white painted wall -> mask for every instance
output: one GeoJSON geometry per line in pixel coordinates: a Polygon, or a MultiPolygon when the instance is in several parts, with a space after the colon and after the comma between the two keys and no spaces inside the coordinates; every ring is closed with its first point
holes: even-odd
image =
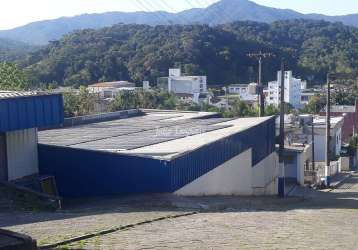
{"type": "Polygon", "coordinates": [[[277,178],[279,173],[278,170],[278,156],[276,152],[274,152],[271,154],[252,168],[252,183],[253,195],[274,195],[278,193],[277,186],[277,178]]]}
{"type": "Polygon", "coordinates": [[[273,153],[254,167],[252,167],[252,150],[250,149],[246,151],[228,161],[183,187],[175,192],[176,195],[191,196],[222,195],[272,195],[277,193],[276,183],[278,159],[276,153],[273,153]]]}
{"type": "Polygon", "coordinates": [[[239,95],[241,100],[244,101],[257,101],[258,97],[258,95],[253,95],[249,93],[249,85],[229,85],[228,90],[229,94],[237,94],[239,95]]]}
{"type": "Polygon", "coordinates": [[[315,161],[320,162],[326,161],[325,160],[325,146],[326,140],[325,135],[317,134],[315,134],[315,161]]]}
{"type": "MultiPolygon", "coordinates": [[[[317,128],[315,132],[315,160],[318,161],[325,161],[326,140],[325,129],[326,128],[317,128]]],[[[331,129],[331,138],[332,136],[330,148],[331,148],[331,153],[337,155],[335,156],[339,156],[341,151],[342,141],[342,132],[341,127],[336,127],[331,129]]]]}
{"type": "MultiPolygon", "coordinates": [[[[296,108],[300,108],[301,104],[301,79],[297,79],[293,77],[292,72],[293,71],[285,71],[284,83],[285,89],[285,94],[284,96],[285,102],[290,103],[292,106],[296,108]]],[[[266,102],[270,105],[279,106],[280,102],[281,82],[281,71],[278,71],[277,76],[277,81],[273,81],[268,83],[268,95],[266,99],[266,102]]]]}
{"type": "Polygon", "coordinates": [[[340,170],[343,171],[349,171],[350,169],[350,158],[348,157],[340,157],[339,162],[340,166],[340,170]]]}
{"type": "Polygon", "coordinates": [[[246,195],[252,193],[251,183],[252,175],[251,149],[246,151],[228,161],[202,176],[180,189],[175,192],[175,194],[182,195],[194,196],[213,195],[246,195]]]}
{"type": "Polygon", "coordinates": [[[207,93],[207,80],[206,76],[182,76],[180,77],[169,77],[168,80],[168,88],[169,92],[178,93],[194,94],[195,93],[207,93]]]}
{"type": "Polygon", "coordinates": [[[9,181],[17,179],[38,173],[38,150],[37,145],[38,141],[37,136],[37,129],[28,129],[26,130],[22,130],[10,132],[6,133],[7,147],[8,171],[8,177],[9,181]]]}
{"type": "Polygon", "coordinates": [[[179,68],[175,68],[173,69],[169,69],[169,76],[172,77],[180,77],[181,75],[181,69],[179,68]]]}

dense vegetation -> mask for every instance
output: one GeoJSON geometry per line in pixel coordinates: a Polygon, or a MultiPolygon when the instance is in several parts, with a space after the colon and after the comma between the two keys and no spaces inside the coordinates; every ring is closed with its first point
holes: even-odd
{"type": "Polygon", "coordinates": [[[208,75],[209,84],[223,84],[253,81],[257,79],[257,62],[245,56],[249,52],[261,50],[276,52],[276,58],[266,60],[264,64],[264,81],[276,79],[276,72],[279,68],[281,57],[285,57],[290,69],[294,70],[295,76],[301,76],[314,83],[324,82],[327,71],[349,72],[358,69],[358,29],[340,24],[321,21],[293,20],[295,21],[282,21],[269,24],[250,22],[240,22],[214,27],[202,25],[178,26],[119,25],[99,30],[84,30],[66,36],[59,41],[51,42],[48,46],[30,54],[26,59],[21,61],[20,65],[26,70],[33,83],[55,83],[61,85],[74,86],[85,85],[100,81],[123,80],[131,80],[139,83],[143,80],[149,80],[155,83],[157,77],[166,76],[169,67],[181,67],[186,74],[204,74],[208,75]]]}
{"type": "MultiPolygon", "coordinates": [[[[221,113],[223,117],[250,117],[258,115],[258,110],[252,106],[242,101],[237,97],[231,99],[230,101],[231,109],[221,109],[206,103],[203,103],[199,105],[194,103],[191,104],[180,100],[174,94],[156,89],[149,91],[140,90],[132,91],[122,91],[112,100],[107,105],[107,111],[114,112],[114,111],[134,109],[136,108],[153,109],[178,110],[191,111],[199,111],[216,112],[221,113]]],[[[99,101],[97,95],[89,93],[87,89],[82,85],[77,93],[72,92],[64,93],[64,109],[66,117],[81,116],[95,113],[95,106],[97,101],[99,101]]],[[[279,110],[271,105],[266,108],[266,115],[274,115],[278,114],[279,110]]]]}
{"type": "Polygon", "coordinates": [[[31,46],[24,43],[11,40],[3,38],[0,38],[0,62],[3,61],[12,61],[21,59],[26,56],[26,54],[30,52],[36,48],[35,46],[31,46]]]}
{"type": "Polygon", "coordinates": [[[28,80],[26,76],[23,71],[17,68],[15,64],[11,63],[4,62],[0,63],[0,90],[25,90],[31,88],[28,84],[28,80]]]}

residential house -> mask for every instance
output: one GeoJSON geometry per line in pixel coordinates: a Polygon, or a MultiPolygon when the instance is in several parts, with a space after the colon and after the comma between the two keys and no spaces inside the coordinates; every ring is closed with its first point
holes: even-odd
{"type": "Polygon", "coordinates": [[[87,90],[91,93],[98,94],[100,99],[114,98],[122,91],[133,91],[136,89],[135,84],[127,81],[116,81],[112,82],[105,82],[93,84],[88,86],[87,90]]]}
{"type": "MultiPolygon", "coordinates": [[[[326,149],[326,117],[320,116],[314,118],[314,128],[315,150],[315,159],[318,163],[319,161],[323,162],[325,161],[326,149]]],[[[331,157],[339,157],[341,152],[342,142],[342,129],[344,118],[342,117],[331,117],[331,128],[330,135],[331,133],[330,147],[331,157]]]]}
{"type": "Polygon", "coordinates": [[[247,84],[233,84],[228,86],[228,93],[230,94],[234,94],[239,96],[240,100],[245,101],[253,102],[257,102],[258,100],[258,95],[254,95],[249,92],[249,85],[247,84]]]}
{"type": "MultiPolygon", "coordinates": [[[[342,136],[342,140],[347,143],[352,135],[358,132],[357,130],[358,128],[358,99],[357,99],[354,106],[344,105],[335,105],[331,106],[331,116],[337,117],[343,117],[342,136]]],[[[326,112],[325,109],[320,112],[320,115],[325,115],[326,112]]]]}

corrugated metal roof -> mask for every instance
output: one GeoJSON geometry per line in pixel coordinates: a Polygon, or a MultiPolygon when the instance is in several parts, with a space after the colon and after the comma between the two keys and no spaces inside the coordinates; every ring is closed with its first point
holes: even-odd
{"type": "Polygon", "coordinates": [[[6,91],[0,90],[0,99],[4,99],[20,97],[37,96],[43,95],[47,95],[50,94],[45,92],[27,91],[6,91]]]}
{"type": "MultiPolygon", "coordinates": [[[[314,124],[316,128],[322,127],[325,128],[326,124],[326,117],[320,116],[318,116],[314,118],[314,124]]],[[[330,121],[331,125],[331,126],[335,126],[343,121],[344,118],[342,117],[331,117],[330,121]]]]}
{"type": "Polygon", "coordinates": [[[228,127],[229,125],[216,125],[231,119],[181,119],[173,120],[173,114],[163,115],[159,116],[155,115],[150,115],[117,120],[61,129],[45,131],[39,132],[39,142],[45,144],[85,149],[115,152],[134,149],[194,135],[228,127]]]}
{"type": "MultiPolygon", "coordinates": [[[[157,114],[154,112],[143,116],[97,123],[80,126],[47,131],[43,131],[39,133],[39,142],[43,144],[81,149],[140,155],[144,155],[164,159],[170,159],[201,146],[226,137],[256,125],[265,121],[270,118],[227,119],[221,118],[197,119],[176,117],[174,112],[157,114]]],[[[188,113],[188,117],[193,117],[193,114],[188,113]]]]}
{"type": "Polygon", "coordinates": [[[124,87],[128,87],[130,86],[135,87],[135,83],[133,83],[126,81],[115,81],[111,82],[104,82],[92,84],[87,87],[100,87],[113,88],[124,87]]]}
{"type": "Polygon", "coordinates": [[[337,105],[336,106],[332,106],[331,108],[331,112],[344,113],[354,113],[356,112],[356,108],[357,107],[353,106],[337,105]]]}

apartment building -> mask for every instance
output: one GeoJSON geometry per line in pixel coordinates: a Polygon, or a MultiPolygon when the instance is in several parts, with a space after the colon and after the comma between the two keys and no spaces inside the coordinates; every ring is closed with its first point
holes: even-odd
{"type": "Polygon", "coordinates": [[[169,76],[164,78],[158,78],[158,84],[159,88],[163,89],[169,92],[176,94],[180,98],[185,95],[185,101],[191,100],[189,102],[199,103],[207,99],[208,92],[207,87],[207,76],[186,76],[182,75],[181,69],[176,68],[174,69],[169,69],[169,76]]]}
{"type": "MultiPolygon", "coordinates": [[[[284,71],[284,84],[285,88],[284,99],[285,102],[291,104],[295,109],[301,108],[301,98],[302,88],[306,84],[302,84],[302,80],[293,77],[292,71],[284,71]]],[[[280,94],[281,96],[281,71],[278,71],[277,76],[277,81],[273,81],[268,83],[268,85],[266,101],[268,105],[273,105],[277,107],[280,105],[281,99],[280,94]]]]}

